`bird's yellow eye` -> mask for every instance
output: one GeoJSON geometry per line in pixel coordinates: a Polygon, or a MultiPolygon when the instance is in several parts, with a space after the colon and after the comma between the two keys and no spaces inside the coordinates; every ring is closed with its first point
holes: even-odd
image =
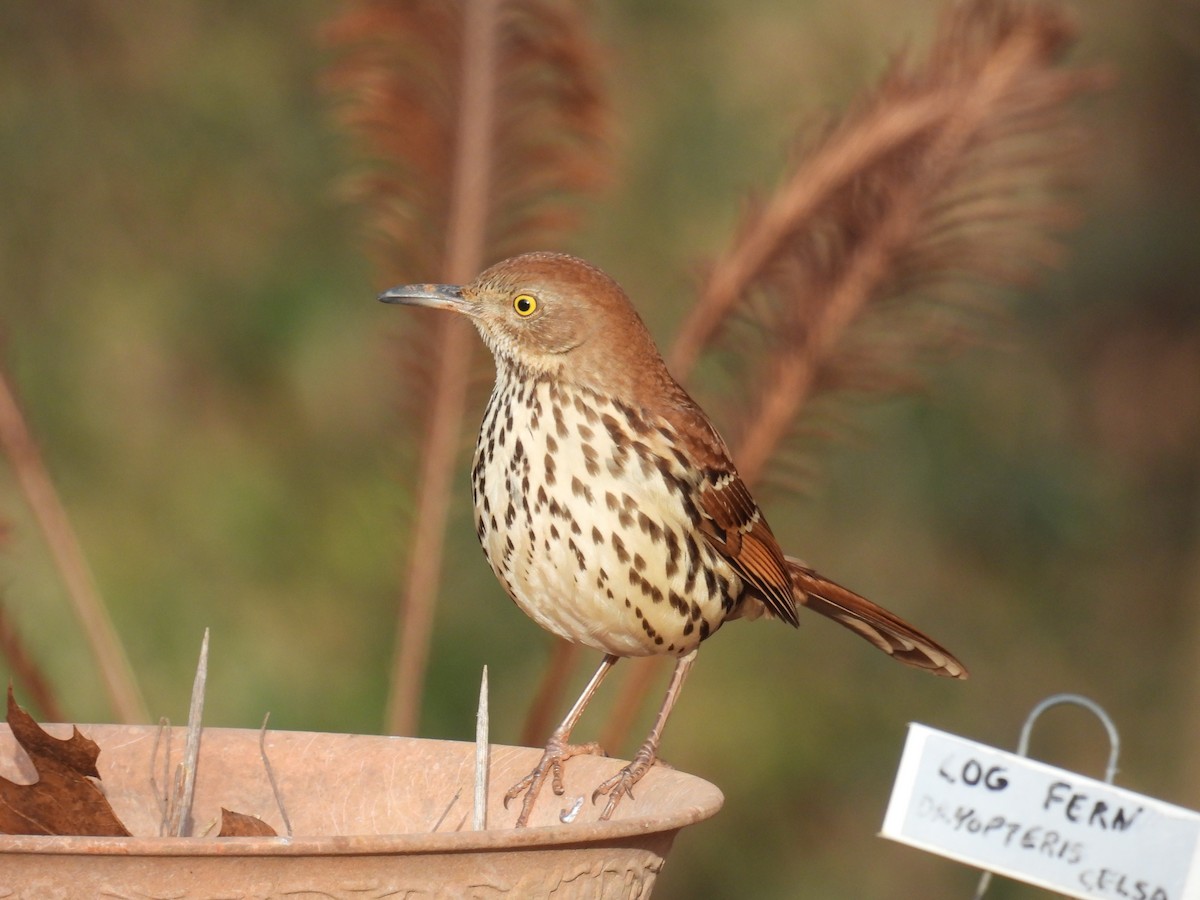
{"type": "Polygon", "coordinates": [[[538,308],[538,303],[535,297],[529,294],[520,294],[514,298],[513,305],[515,312],[522,317],[527,317],[533,314],[538,308]]]}

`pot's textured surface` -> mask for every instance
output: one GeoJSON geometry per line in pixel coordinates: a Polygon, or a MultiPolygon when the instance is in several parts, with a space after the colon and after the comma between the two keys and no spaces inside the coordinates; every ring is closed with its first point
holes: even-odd
{"type": "MultiPolygon", "coordinates": [[[[392,737],[269,731],[264,746],[294,833],[291,838],[163,838],[158,836],[164,754],[169,744],[173,767],[183,749],[183,730],[140,726],[92,725],[80,729],[100,745],[101,785],[134,838],[0,836],[0,897],[48,899],[86,897],[188,900],[192,898],[457,898],[462,897],[647,898],[679,828],[715,814],[723,797],[712,784],[677,771],[655,766],[610,822],[600,822],[588,796],[593,786],[623,764],[611,759],[578,756],[566,768],[564,798],[543,798],[528,829],[511,829],[517,810],[503,810],[503,791],[538,761],[541,749],[492,747],[487,831],[471,830],[475,748],[473,744],[392,737]],[[583,800],[572,824],[562,824],[557,816],[583,800]]],[[[258,731],[205,728],[201,744],[192,827],[197,836],[218,830],[221,807],[262,818],[282,835],[285,829],[260,752],[258,731]]],[[[0,775],[25,783],[36,779],[5,725],[0,727],[0,775]]],[[[69,735],[69,727],[46,727],[57,736],[69,735]]]]}

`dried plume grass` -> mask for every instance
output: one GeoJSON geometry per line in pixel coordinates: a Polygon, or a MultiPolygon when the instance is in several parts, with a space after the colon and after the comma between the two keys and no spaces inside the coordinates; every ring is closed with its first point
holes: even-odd
{"type": "MultiPolygon", "coordinates": [[[[372,244],[383,284],[404,280],[464,283],[490,262],[521,251],[559,242],[575,220],[575,198],[605,182],[608,171],[604,142],[608,117],[600,82],[600,61],[580,7],[562,0],[351,0],[326,32],[339,57],[329,72],[329,88],[342,98],[341,120],[357,138],[370,162],[351,189],[371,215],[372,244]]],[[[387,720],[389,731],[409,734],[417,725],[454,477],[460,469],[468,429],[464,420],[480,350],[468,324],[448,316],[413,316],[398,351],[402,395],[417,399],[408,409],[412,433],[421,435],[418,489],[399,622],[387,720]]]]}
{"type": "Polygon", "coordinates": [[[742,416],[733,448],[739,469],[747,483],[758,482],[794,432],[798,413],[817,396],[842,391],[894,393],[914,383],[921,360],[969,336],[994,288],[1023,284],[1059,254],[1056,236],[1076,218],[1067,197],[1079,170],[1082,135],[1071,114],[1071,100],[1100,83],[1099,72],[1068,69],[1061,63],[1075,36],[1070,22],[1056,6],[1001,0],[952,4],[923,63],[897,59],[876,88],[842,119],[799,150],[795,164],[777,191],[751,209],[727,250],[713,262],[697,302],[681,328],[670,355],[676,372],[688,373],[701,353],[723,338],[734,340],[743,357],[763,360],[747,381],[754,391],[751,404],[739,395],[742,416]]]}
{"type": "MultiPolygon", "coordinates": [[[[1074,120],[1072,101],[1106,80],[1099,71],[1071,69],[1062,62],[1075,37],[1071,23],[1056,5],[1005,0],[976,0],[951,4],[923,63],[900,57],[871,92],[816,138],[798,147],[794,163],[777,190],[751,208],[727,249],[711,264],[695,305],[682,324],[668,357],[676,376],[685,380],[704,353],[720,347],[742,360],[759,360],[736,382],[738,394],[727,406],[740,411],[731,451],[743,478],[750,485],[795,468],[794,445],[816,427],[829,434],[814,414],[813,401],[856,393],[894,394],[918,382],[921,363],[971,336],[996,289],[1025,283],[1059,255],[1057,236],[1076,219],[1069,200],[1079,169],[1082,133],[1074,120]]],[[[660,668],[644,662],[629,675],[601,738],[606,747],[620,747],[660,668]]]]}

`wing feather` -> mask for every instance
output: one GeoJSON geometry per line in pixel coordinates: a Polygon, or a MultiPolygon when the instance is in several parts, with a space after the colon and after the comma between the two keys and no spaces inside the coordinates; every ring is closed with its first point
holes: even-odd
{"type": "Polygon", "coordinates": [[[784,555],[768,525],[745,485],[734,471],[707,473],[699,488],[698,505],[701,515],[700,530],[710,545],[719,551],[771,613],[794,626],[799,624],[793,586],[784,555]]]}

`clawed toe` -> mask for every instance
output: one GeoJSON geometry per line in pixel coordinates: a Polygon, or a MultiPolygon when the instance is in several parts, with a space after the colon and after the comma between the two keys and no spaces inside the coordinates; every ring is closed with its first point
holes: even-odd
{"type": "Polygon", "coordinates": [[[505,795],[503,804],[506,809],[513,800],[524,794],[521,811],[514,827],[521,828],[527,825],[536,799],[549,777],[552,791],[560,797],[565,791],[563,783],[563,765],[567,759],[580,755],[606,755],[599,744],[569,745],[553,739],[546,747],[541,759],[532,772],[513,785],[505,795]]]}
{"type": "Polygon", "coordinates": [[[607,795],[608,799],[604,809],[599,818],[602,822],[609,820],[620,801],[626,796],[634,799],[633,788],[655,763],[655,757],[640,751],[633,760],[615,775],[598,786],[592,796],[592,802],[596,804],[601,796],[607,795]]]}

